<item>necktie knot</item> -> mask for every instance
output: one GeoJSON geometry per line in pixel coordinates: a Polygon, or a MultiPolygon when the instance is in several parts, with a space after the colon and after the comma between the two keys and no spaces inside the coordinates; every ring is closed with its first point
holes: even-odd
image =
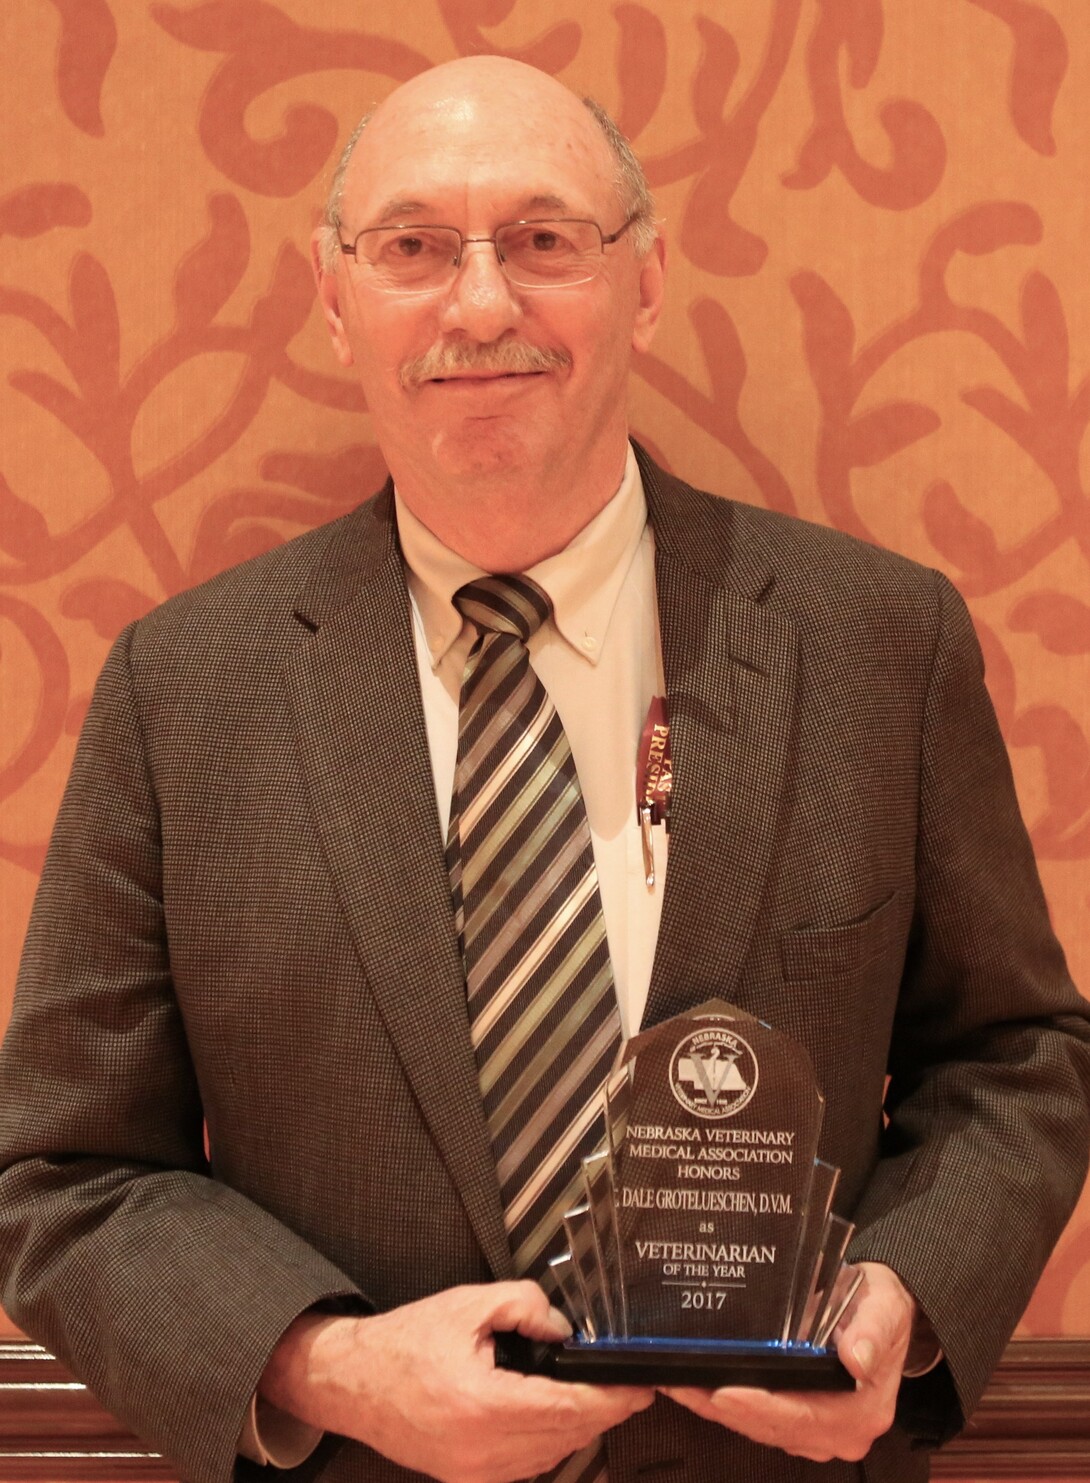
{"type": "Polygon", "coordinates": [[[508,633],[525,643],[550,615],[552,606],[549,597],[539,585],[527,576],[503,574],[482,577],[464,585],[454,594],[453,601],[459,612],[483,633],[508,633]]]}

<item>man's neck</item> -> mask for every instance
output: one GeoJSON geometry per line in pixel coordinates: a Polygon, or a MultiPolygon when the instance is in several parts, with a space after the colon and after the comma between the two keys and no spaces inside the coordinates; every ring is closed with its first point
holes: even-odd
{"type": "Polygon", "coordinates": [[[551,478],[539,471],[531,475],[479,476],[457,482],[422,479],[409,470],[407,479],[391,468],[398,492],[408,509],[447,547],[486,572],[522,572],[564,549],[602,510],[619,488],[624,473],[627,443],[616,456],[592,470],[584,470],[577,480],[551,478]]]}

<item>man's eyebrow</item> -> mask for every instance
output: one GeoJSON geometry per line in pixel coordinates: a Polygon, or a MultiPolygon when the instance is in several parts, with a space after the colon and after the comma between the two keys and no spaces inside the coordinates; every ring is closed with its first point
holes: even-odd
{"type": "MultiPolygon", "coordinates": [[[[407,197],[394,197],[387,201],[372,223],[373,227],[397,223],[413,216],[420,216],[433,210],[426,203],[407,197]]],[[[542,211],[566,214],[570,209],[567,201],[555,194],[544,193],[526,197],[517,209],[515,219],[542,211]]],[[[432,220],[439,224],[433,213],[432,220]]]]}
{"type": "Polygon", "coordinates": [[[561,197],[551,194],[538,194],[529,198],[524,209],[528,211],[546,210],[567,213],[569,209],[568,203],[561,197]]]}
{"type": "Polygon", "coordinates": [[[375,219],[373,225],[383,225],[396,222],[405,217],[424,212],[428,209],[424,203],[413,199],[402,197],[396,197],[389,200],[375,219]]]}

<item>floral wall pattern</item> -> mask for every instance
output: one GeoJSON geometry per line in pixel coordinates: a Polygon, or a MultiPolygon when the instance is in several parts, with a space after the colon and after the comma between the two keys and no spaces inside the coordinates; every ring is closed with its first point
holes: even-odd
{"type": "MultiPolygon", "coordinates": [[[[970,601],[1053,914],[1078,979],[1090,984],[1090,438],[1090,305],[1084,249],[1090,226],[1090,17],[1083,0],[693,0],[590,6],[547,0],[125,0],[6,0],[0,11],[0,52],[5,60],[0,187],[0,890],[0,1023],[5,1020],[34,884],[94,678],[118,629],[169,595],[350,507],[379,484],[383,472],[358,388],[333,365],[313,296],[306,248],[340,139],[363,110],[423,67],[463,53],[498,52],[520,57],[595,95],[614,113],[644,159],[670,239],[670,303],[653,352],[636,369],[632,426],[661,459],[700,485],[874,539],[947,572],[970,601]]],[[[1090,1333],[1090,1201],[1084,1200],[1024,1321],[1029,1334],[1090,1333]]]]}

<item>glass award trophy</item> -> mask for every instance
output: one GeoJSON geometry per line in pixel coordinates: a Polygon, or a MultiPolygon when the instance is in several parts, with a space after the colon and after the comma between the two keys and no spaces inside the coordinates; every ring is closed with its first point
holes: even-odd
{"type": "Polygon", "coordinates": [[[756,1385],[768,1389],[853,1389],[853,1382],[828,1342],[863,1277],[843,1260],[854,1227],[832,1211],[839,1171],[816,1158],[824,1104],[807,1051],[796,1042],[723,1000],[712,1000],[637,1035],[623,1048],[612,1094],[604,1096],[602,1151],[582,1161],[583,1197],[563,1217],[566,1246],[549,1264],[575,1332],[563,1345],[498,1344],[499,1363],[558,1377],[597,1383],[756,1385]]]}

